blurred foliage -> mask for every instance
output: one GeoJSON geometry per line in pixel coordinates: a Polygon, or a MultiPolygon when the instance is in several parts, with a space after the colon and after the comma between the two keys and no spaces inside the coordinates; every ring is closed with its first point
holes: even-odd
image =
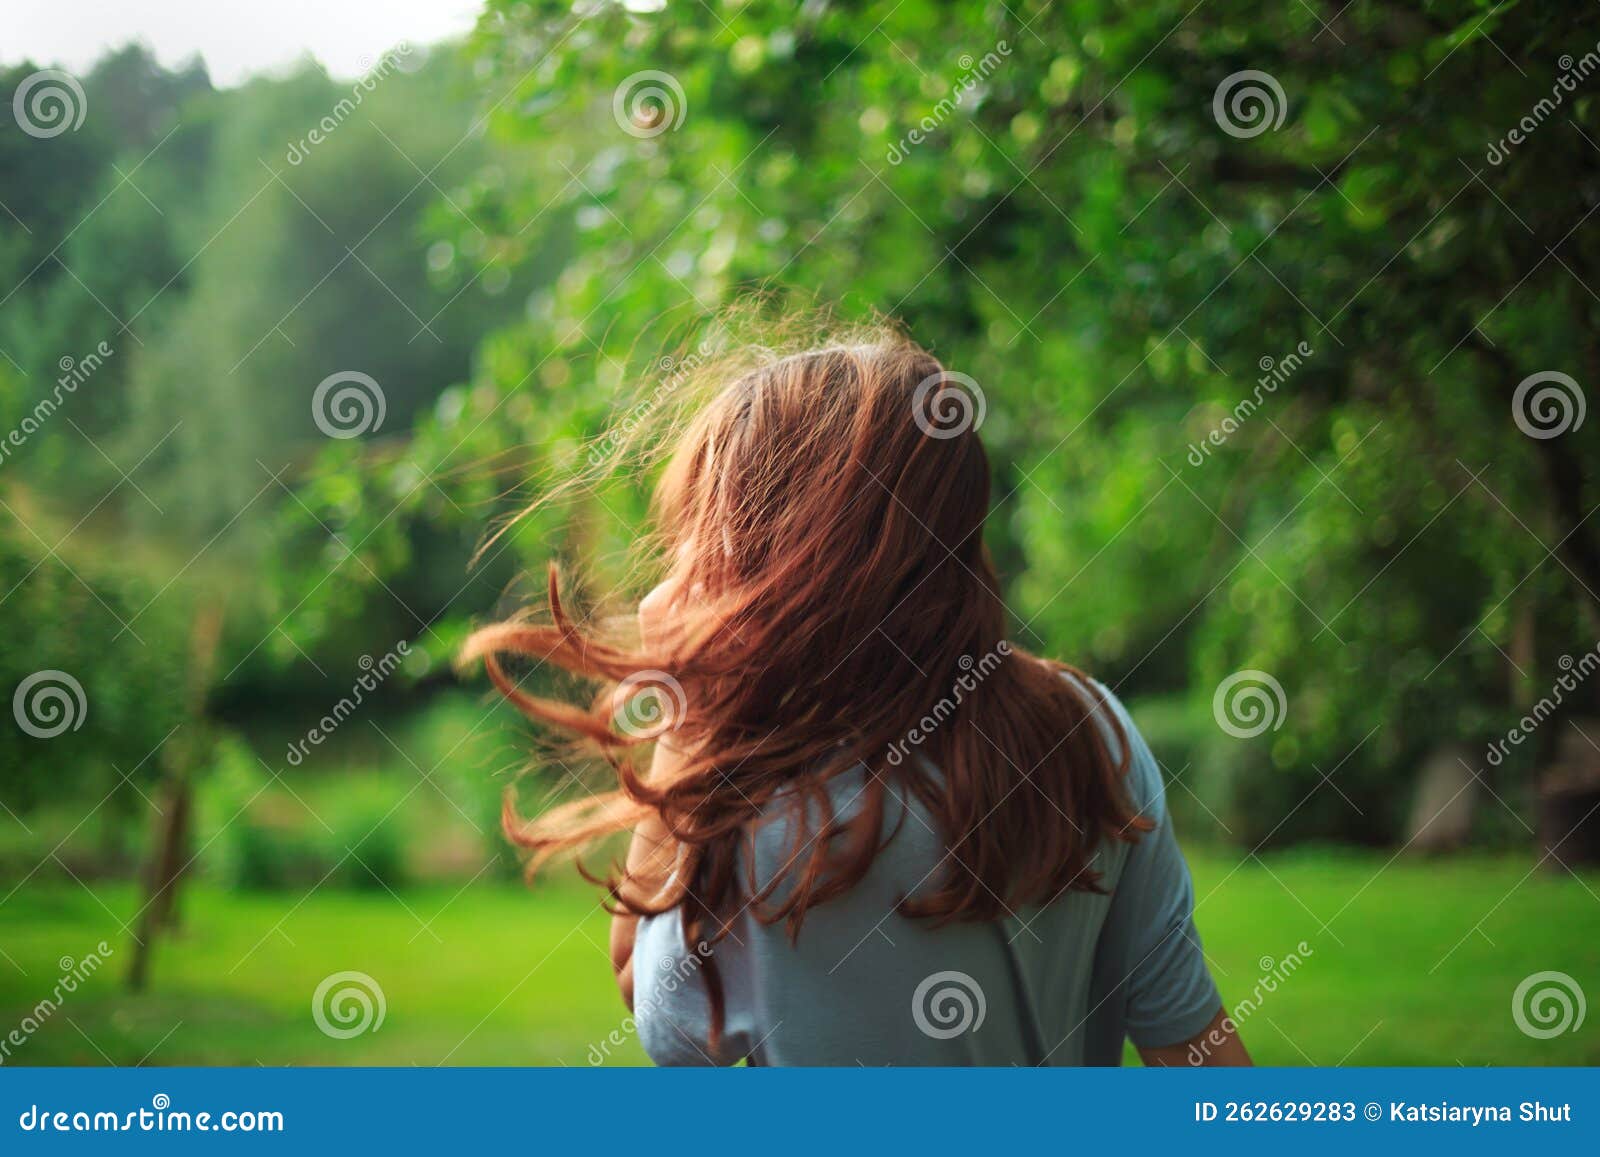
{"type": "Polygon", "coordinates": [[[144,810],[140,797],[157,779],[162,766],[159,749],[182,718],[181,689],[170,676],[182,667],[182,622],[173,623],[172,606],[161,606],[154,584],[93,557],[61,558],[23,528],[32,525],[42,534],[61,533],[29,511],[27,524],[14,517],[0,522],[0,602],[4,606],[5,644],[0,647],[0,682],[9,716],[0,732],[0,766],[5,772],[0,801],[16,815],[51,797],[73,796],[82,801],[79,823],[100,835],[102,853],[117,858],[127,850],[131,817],[144,810]],[[61,673],[33,685],[21,703],[15,698],[24,681],[42,670],[61,673]],[[30,718],[43,734],[25,732],[16,720],[30,718]],[[36,698],[60,690],[53,703],[36,698]]]}
{"type": "MultiPolygon", "coordinates": [[[[358,369],[382,383],[388,413],[358,454],[382,454],[451,381],[466,376],[479,334],[511,320],[539,274],[526,269],[493,278],[460,272],[455,246],[474,253],[482,241],[437,239],[462,181],[479,179],[494,154],[486,141],[460,132],[474,99],[457,51],[403,53],[365,84],[332,79],[312,64],[229,91],[214,91],[199,64],[168,71],[139,46],[109,54],[82,81],[87,106],[82,129],[48,137],[0,133],[0,198],[16,227],[0,232],[0,439],[0,557],[6,578],[4,694],[40,668],[65,669],[84,685],[88,726],[48,743],[7,728],[0,802],[23,814],[51,793],[92,804],[118,783],[113,763],[149,787],[167,759],[154,751],[181,720],[194,612],[207,605],[225,612],[212,709],[247,716],[262,706],[316,715],[351,684],[336,672],[426,629],[434,659],[453,649],[451,624],[431,625],[462,589],[478,528],[415,523],[417,564],[370,559],[318,526],[315,546],[276,537],[295,483],[325,442],[310,405],[317,384],[335,372],[358,369]],[[367,598],[348,606],[312,597],[327,570],[345,565],[389,573],[382,606],[367,598]],[[281,627],[293,616],[312,647],[302,650],[281,627]]],[[[0,70],[5,107],[34,64],[0,70]]],[[[425,679],[432,664],[426,646],[396,684],[425,679]]],[[[140,838],[120,804],[122,843],[140,838]]],[[[196,719],[173,742],[205,729],[196,719]]]]}
{"type": "MultiPolygon", "coordinates": [[[[670,5],[664,11],[495,0],[475,46],[495,99],[492,130],[534,165],[525,182],[477,183],[466,212],[492,230],[510,262],[531,216],[569,213],[577,226],[575,251],[523,321],[484,342],[473,385],[421,417],[405,456],[379,475],[351,470],[317,483],[308,500],[349,538],[401,533],[388,515],[397,481],[515,455],[524,474],[559,476],[652,375],[647,365],[689,320],[758,289],[776,311],[821,300],[850,313],[887,312],[984,390],[1000,498],[992,529],[1025,642],[1087,664],[1130,694],[1186,690],[1203,721],[1217,683],[1238,668],[1268,671],[1287,691],[1282,728],[1245,741],[1209,729],[1192,750],[1224,783],[1218,811],[1240,841],[1395,837],[1419,761],[1443,739],[1483,740],[1504,730],[1520,690],[1506,659],[1520,621],[1532,626],[1523,669],[1542,673],[1595,638],[1600,561],[1595,422],[1546,441],[1522,436],[1511,413],[1517,383],[1545,369],[1600,383],[1594,231],[1580,228],[1600,196],[1600,118],[1585,86],[1497,167],[1485,153],[1550,93],[1562,66],[1600,40],[1597,14],[1474,0],[1334,9],[1169,3],[953,4],[670,5]],[[1219,85],[1245,69],[1269,73],[1283,89],[1283,125],[1248,137],[1225,132],[1212,108],[1219,85]],[[665,109],[619,104],[647,69],[670,75],[665,109]],[[1265,400],[1220,446],[1197,447],[1252,395],[1265,400]],[[363,497],[336,516],[320,495],[361,483],[363,497]]],[[[627,546],[640,503],[626,476],[559,525],[540,520],[501,542],[526,565],[573,542],[606,559],[627,546]]],[[[431,518],[443,513],[435,487],[416,485],[404,503],[431,518]]],[[[443,487],[472,501],[489,498],[488,482],[452,475],[443,487]]],[[[1526,756],[1494,785],[1516,798],[1532,769],[1526,756]]]]}
{"type": "MultiPolygon", "coordinates": [[[[286,716],[230,737],[222,744],[202,804],[199,841],[210,849],[205,869],[213,880],[239,889],[304,891],[319,886],[384,890],[420,880],[512,877],[517,866],[499,829],[501,794],[524,759],[489,722],[495,711],[473,696],[453,692],[420,700],[397,697],[374,707],[364,720],[350,722],[308,753],[303,762],[275,774],[284,745],[302,737],[288,735],[286,716]]],[[[549,791],[550,780],[535,775],[528,782],[549,791]]]]}
{"type": "MultiPolygon", "coordinates": [[[[4,200],[32,232],[0,240],[0,272],[30,288],[0,304],[0,399],[22,410],[102,336],[118,351],[61,420],[3,465],[5,482],[73,515],[117,489],[89,523],[128,533],[119,563],[168,576],[199,551],[231,594],[221,704],[313,716],[355,656],[412,636],[436,679],[468,621],[528,595],[512,578],[555,555],[596,560],[593,590],[626,585],[647,479],[626,470],[516,525],[466,569],[485,527],[587,461],[588,447],[640,397],[662,392],[661,355],[682,357],[704,318],[755,293],[774,316],[823,303],[848,316],[886,313],[983,389],[998,501],[990,531],[1025,645],[1087,666],[1132,699],[1159,697],[1151,723],[1169,770],[1237,841],[1393,840],[1419,764],[1441,741],[1495,738],[1598,632],[1600,422],[1534,440],[1512,420],[1516,385],[1539,370],[1600,384],[1596,230],[1582,227],[1600,200],[1600,121],[1590,80],[1578,80],[1522,143],[1502,142],[1600,38],[1600,12],[1481,0],[1374,6],[1151,3],[821,2],[791,6],[491,0],[474,38],[389,77],[300,165],[283,152],[350,90],[312,68],[219,94],[196,70],[165,71],[130,49],[85,78],[92,109],[119,109],[49,143],[0,137],[4,200]],[[328,373],[372,373],[389,403],[385,424],[357,439],[327,440],[309,423],[311,391],[328,373]],[[1238,669],[1269,672],[1287,693],[1281,728],[1238,740],[1215,726],[1212,692],[1238,669]],[[1213,106],[1221,87],[1250,70],[1281,87],[1282,124],[1248,136],[1226,131],[1213,106]],[[629,100],[653,85],[669,107],[629,100]]],[[[1501,795],[1523,801],[1544,735],[1489,778],[1501,795]]]]}

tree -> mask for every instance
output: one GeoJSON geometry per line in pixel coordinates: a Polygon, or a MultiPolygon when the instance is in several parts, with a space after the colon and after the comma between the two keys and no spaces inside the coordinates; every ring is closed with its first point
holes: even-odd
{"type": "MultiPolygon", "coordinates": [[[[448,415],[422,415],[407,454],[414,472],[429,478],[531,444],[530,477],[561,473],[652,378],[642,369],[665,327],[751,292],[889,313],[982,388],[999,483],[995,537],[1026,641],[1087,663],[1127,692],[1186,694],[1191,738],[1166,750],[1205,763],[1235,834],[1251,844],[1322,836],[1380,840],[1397,834],[1410,770],[1444,739],[1487,742],[1513,714],[1508,652],[1518,621],[1530,624],[1532,672],[1595,637],[1597,426],[1574,420],[1597,368],[1593,231],[1579,228],[1595,200],[1600,127],[1588,85],[1600,18],[1478,0],[1333,9],[1215,5],[877,3],[716,12],[691,4],[654,12],[496,1],[479,40],[498,132],[522,143],[535,174],[521,185],[482,183],[466,212],[493,223],[571,212],[579,237],[554,292],[536,297],[529,321],[486,343],[487,380],[448,415]],[[1235,672],[1261,671],[1284,690],[1266,730],[1240,739],[1212,722],[1213,693],[1235,672]],[[1531,411],[1539,372],[1558,388],[1531,411]]],[[[619,542],[638,507],[627,481],[602,491],[585,515],[619,542]]],[[[503,544],[529,563],[550,549],[547,524],[503,544]]],[[[381,512],[354,505],[340,533],[371,534],[381,512]]]]}

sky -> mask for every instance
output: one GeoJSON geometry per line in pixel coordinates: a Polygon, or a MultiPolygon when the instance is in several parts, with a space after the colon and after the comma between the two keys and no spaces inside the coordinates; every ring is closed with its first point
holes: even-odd
{"type": "Polygon", "coordinates": [[[468,32],[481,8],[481,0],[269,0],[263,3],[241,3],[236,0],[0,0],[0,64],[13,65],[25,59],[74,72],[84,72],[107,50],[137,39],[150,47],[163,65],[174,66],[197,53],[205,60],[214,85],[234,86],[253,73],[278,70],[310,53],[334,75],[353,78],[365,72],[383,51],[403,40],[419,45],[468,32]]]}

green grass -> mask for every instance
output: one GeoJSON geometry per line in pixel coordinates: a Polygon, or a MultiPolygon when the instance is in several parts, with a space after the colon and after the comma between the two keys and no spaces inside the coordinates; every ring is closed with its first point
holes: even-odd
{"type": "MultiPolygon", "coordinates": [[[[597,907],[598,893],[575,886],[430,888],[403,893],[318,891],[309,898],[197,889],[186,899],[182,934],[159,945],[149,992],[131,997],[119,989],[128,960],[127,939],[95,900],[71,882],[20,892],[0,910],[0,945],[27,974],[0,958],[0,1034],[9,1029],[56,983],[58,956],[81,958],[105,937],[115,951],[109,966],[63,1004],[10,1063],[128,1064],[142,1059],[161,1064],[588,1064],[588,1048],[621,1024],[626,1013],[612,985],[605,951],[608,917],[597,907]],[[311,996],[325,976],[345,969],[365,972],[379,982],[388,1007],[381,1028],[350,1040],[329,1039],[312,1022],[311,996]]],[[[138,906],[132,888],[97,887],[104,904],[124,920],[138,906]]],[[[642,1064],[644,1055],[630,1039],[614,1059],[642,1064]]]]}
{"type": "MultiPolygon", "coordinates": [[[[7,1061],[14,1064],[564,1064],[581,1066],[624,1019],[605,961],[606,918],[589,889],[563,882],[528,891],[497,885],[412,889],[399,896],[319,890],[311,896],[231,893],[199,886],[187,898],[183,935],[160,945],[150,992],[133,997],[120,990],[128,943],[115,920],[127,920],[138,903],[130,887],[35,880],[0,908],[0,1039],[55,987],[61,957],[80,959],[105,938],[115,951],[108,967],[66,1001],[7,1061]],[[311,994],[326,975],[343,969],[364,971],[379,980],[388,1006],[382,1029],[346,1041],[323,1036],[311,1018],[311,994]]],[[[1433,861],[1324,850],[1245,861],[1223,852],[1194,855],[1199,922],[1216,976],[1230,1007],[1252,992],[1266,956],[1280,961],[1304,939],[1311,950],[1303,965],[1243,1021],[1242,1032],[1259,1062],[1271,1064],[1600,1064],[1600,1010],[1576,1032],[1541,1041],[1519,1032],[1511,1016],[1512,991],[1530,973],[1557,969],[1578,979],[1590,1000],[1600,999],[1600,874],[1577,879],[1536,872],[1521,858],[1433,861]]],[[[641,1063],[643,1055],[631,1038],[609,1050],[608,1063],[641,1063]]]]}

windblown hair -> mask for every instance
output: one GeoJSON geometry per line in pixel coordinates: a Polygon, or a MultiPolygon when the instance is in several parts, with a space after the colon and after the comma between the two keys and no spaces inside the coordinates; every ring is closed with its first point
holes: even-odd
{"type": "MultiPolygon", "coordinates": [[[[530,867],[658,816],[675,845],[674,872],[643,880],[620,868],[607,879],[617,910],[642,916],[681,908],[687,945],[716,944],[743,910],[798,937],[806,913],[860,883],[884,845],[890,788],[923,803],[950,853],[940,871],[901,906],[906,915],[935,921],[982,921],[1077,890],[1100,890],[1091,859],[1100,840],[1132,841],[1150,828],[1126,794],[1127,738],[1091,682],[1071,668],[1006,643],[1007,614],[982,534],[990,499],[990,465],[971,418],[978,399],[926,352],[893,330],[876,329],[788,356],[752,349],[676,438],[651,511],[671,582],[682,593],[660,638],[633,646],[581,626],[563,607],[557,568],[549,569],[549,623],[517,621],[484,628],[468,639],[462,660],[482,659],[493,682],[525,715],[581,739],[615,767],[614,788],[523,820],[508,795],[503,821],[509,839],[532,852],[530,867]],[[528,694],[501,661],[511,655],[547,662],[605,685],[588,708],[528,694]],[[781,811],[797,828],[794,854],[779,880],[757,881],[747,844],[754,826],[781,811]],[[666,729],[680,757],[660,782],[629,757],[666,729]],[[835,810],[826,786],[831,777],[863,765],[869,774],[848,815],[835,810]],[[653,696],[661,727],[628,726],[624,701],[636,689],[653,696]],[[1115,757],[1101,721],[1117,739],[1115,757]]],[[[725,1002],[713,958],[706,965],[714,1037],[721,1032],[725,1002]]]]}

